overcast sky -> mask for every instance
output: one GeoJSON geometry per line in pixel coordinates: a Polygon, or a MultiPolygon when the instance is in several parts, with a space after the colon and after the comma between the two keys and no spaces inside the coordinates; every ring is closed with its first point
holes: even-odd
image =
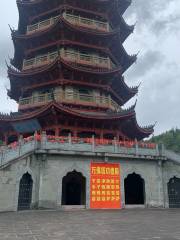
{"type": "MultiPolygon", "coordinates": [[[[124,45],[129,54],[134,54],[139,52],[137,63],[132,66],[125,74],[126,81],[130,87],[141,83],[138,96],[131,100],[127,105],[128,106],[135,102],[136,98],[138,99],[136,110],[139,124],[143,126],[157,122],[155,129],[155,135],[175,127],[180,127],[180,67],[179,63],[180,57],[180,0],[135,0],[124,16],[129,25],[136,23],[136,28],[133,35],[130,36],[124,45]]],[[[6,96],[6,88],[9,88],[9,81],[7,75],[5,61],[13,56],[13,46],[11,40],[8,24],[16,29],[18,22],[18,14],[15,0],[7,0],[1,1],[0,16],[0,112],[17,111],[17,104],[6,96]]]]}

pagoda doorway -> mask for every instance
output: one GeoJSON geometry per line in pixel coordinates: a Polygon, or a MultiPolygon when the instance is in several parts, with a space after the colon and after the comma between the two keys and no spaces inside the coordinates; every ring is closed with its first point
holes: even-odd
{"type": "Polygon", "coordinates": [[[124,182],[125,196],[125,204],[128,205],[144,205],[145,203],[145,183],[143,178],[141,178],[141,176],[135,173],[128,175],[124,182]]]}
{"type": "Polygon", "coordinates": [[[173,179],[172,177],[168,183],[168,190],[169,204],[169,208],[180,208],[180,178],[178,178],[174,177],[173,179]]]}
{"type": "Polygon", "coordinates": [[[19,188],[18,206],[18,210],[29,210],[31,207],[32,196],[33,182],[31,175],[27,172],[27,173],[23,175],[20,181],[19,188]]]}
{"type": "Polygon", "coordinates": [[[69,172],[64,178],[63,176],[62,185],[62,205],[77,205],[75,206],[81,205],[85,206],[86,204],[86,178],[80,172],[76,172],[75,170],[71,172],[69,172]]]}

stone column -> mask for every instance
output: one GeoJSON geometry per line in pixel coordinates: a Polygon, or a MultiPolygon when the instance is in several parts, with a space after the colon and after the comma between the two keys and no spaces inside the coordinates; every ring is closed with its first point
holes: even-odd
{"type": "Polygon", "coordinates": [[[41,148],[44,149],[46,148],[47,138],[46,132],[44,130],[41,135],[41,148]]]}
{"type": "Polygon", "coordinates": [[[158,162],[158,179],[157,177],[158,182],[157,180],[159,194],[158,195],[159,198],[158,201],[159,199],[158,203],[158,207],[165,207],[164,198],[164,193],[165,195],[164,190],[163,179],[163,175],[162,162],[160,159],[158,162]]]}

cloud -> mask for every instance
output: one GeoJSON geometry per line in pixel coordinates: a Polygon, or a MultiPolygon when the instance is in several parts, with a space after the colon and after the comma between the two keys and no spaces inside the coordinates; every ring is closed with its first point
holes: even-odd
{"type": "MultiPolygon", "coordinates": [[[[137,21],[135,33],[132,36],[127,42],[125,47],[129,51],[133,51],[133,49],[140,50],[137,63],[130,68],[125,75],[126,75],[126,80],[129,85],[134,85],[141,81],[142,84],[139,90],[137,107],[136,111],[138,120],[141,126],[157,121],[158,123],[155,129],[155,133],[157,134],[173,127],[180,127],[180,108],[176,107],[180,105],[180,99],[179,95],[180,83],[180,72],[178,60],[179,59],[180,51],[178,47],[179,43],[178,31],[180,27],[180,2],[177,0],[152,0],[150,1],[138,0],[133,2],[133,4],[125,16],[127,20],[130,24],[137,21]]],[[[131,105],[133,100],[127,104],[131,105]]]]}
{"type": "Polygon", "coordinates": [[[155,67],[157,69],[159,66],[159,62],[163,63],[164,59],[164,55],[159,51],[155,50],[149,50],[143,55],[138,57],[137,64],[136,64],[132,67],[128,73],[128,78],[132,78],[137,79],[143,76],[144,78],[152,69],[153,71],[155,67]]]}
{"type": "Polygon", "coordinates": [[[164,33],[168,34],[170,32],[176,33],[180,28],[180,16],[174,15],[176,16],[171,15],[166,18],[160,19],[153,23],[151,27],[152,32],[154,32],[154,34],[160,34],[164,33]]]}
{"type": "MultiPolygon", "coordinates": [[[[131,7],[130,7],[125,16],[131,21],[133,20],[137,21],[138,25],[137,30],[142,32],[144,27],[148,27],[152,30],[155,25],[159,23],[160,25],[162,17],[165,17],[166,19],[166,14],[169,13],[169,8],[171,11],[171,7],[174,5],[177,5],[177,1],[179,0],[153,0],[149,1],[141,0],[134,0],[131,7]]],[[[162,27],[164,27],[167,25],[161,24],[161,26],[160,30],[162,30],[162,27]]],[[[169,22],[173,21],[171,20],[173,19],[169,19],[169,22]]]]}

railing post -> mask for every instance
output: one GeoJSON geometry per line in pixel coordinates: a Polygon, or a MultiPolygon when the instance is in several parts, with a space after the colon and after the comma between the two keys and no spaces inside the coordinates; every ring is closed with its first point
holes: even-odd
{"type": "MultiPolygon", "coordinates": [[[[40,143],[41,139],[39,138],[38,140],[38,135],[37,131],[35,131],[34,136],[34,150],[39,149],[37,148],[41,145],[41,141],[40,143]],[[39,140],[39,144],[38,142],[39,140]]],[[[40,135],[39,136],[40,138],[40,135]]]]}
{"type": "Polygon", "coordinates": [[[18,140],[19,150],[19,157],[21,154],[22,146],[24,143],[23,137],[24,136],[20,135],[18,140]]]}
{"type": "Polygon", "coordinates": [[[106,27],[106,28],[109,33],[110,29],[110,24],[108,23],[107,22],[106,27]]]}
{"type": "Polygon", "coordinates": [[[1,156],[1,167],[3,162],[3,157],[5,153],[5,146],[4,146],[2,147],[1,148],[1,152],[0,150],[1,156]]]}
{"type": "Polygon", "coordinates": [[[138,155],[139,153],[139,147],[137,139],[135,139],[135,154],[138,155]]]}
{"type": "Polygon", "coordinates": [[[156,144],[156,153],[159,157],[160,153],[159,148],[159,144],[156,144]]]}
{"type": "Polygon", "coordinates": [[[159,149],[158,147],[159,151],[159,155],[161,156],[164,156],[165,154],[165,148],[164,144],[160,143],[162,144],[159,144],[159,149]]]}
{"type": "Polygon", "coordinates": [[[95,139],[93,134],[92,137],[92,152],[95,152],[95,139]]]}
{"type": "Polygon", "coordinates": [[[114,139],[114,152],[117,153],[117,140],[115,136],[114,139]]]}
{"type": "Polygon", "coordinates": [[[5,146],[3,146],[1,160],[1,167],[3,165],[3,161],[5,161],[7,150],[7,149],[8,148],[6,144],[5,146]]]}
{"type": "Polygon", "coordinates": [[[47,138],[46,131],[43,131],[41,137],[41,149],[45,149],[46,148],[47,138]]]}
{"type": "Polygon", "coordinates": [[[71,147],[72,143],[72,137],[70,132],[68,136],[69,147],[71,147]]]}

